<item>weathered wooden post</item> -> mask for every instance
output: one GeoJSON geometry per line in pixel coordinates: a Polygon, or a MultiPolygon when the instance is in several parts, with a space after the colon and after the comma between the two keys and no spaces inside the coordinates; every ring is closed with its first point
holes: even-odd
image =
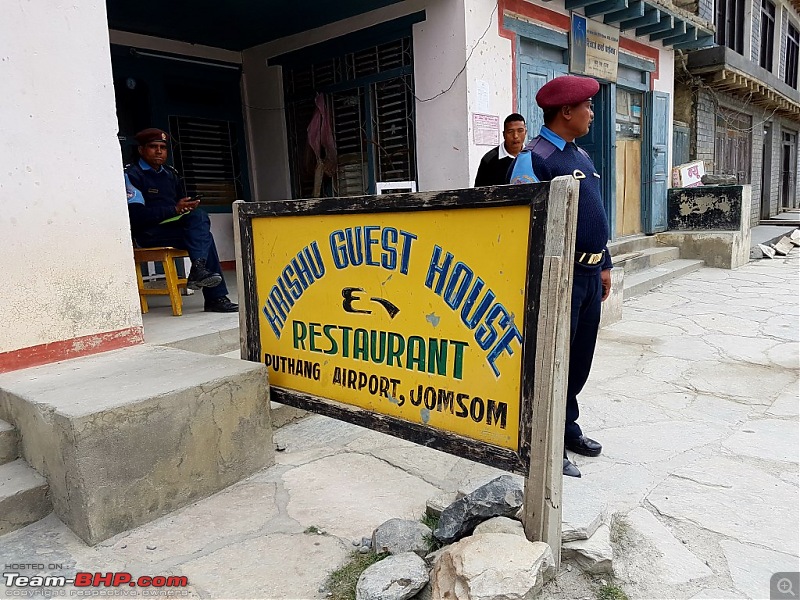
{"type": "Polygon", "coordinates": [[[569,311],[578,192],[578,182],[565,176],[549,183],[421,193],[234,204],[243,358],[267,364],[272,400],[337,418],[526,476],[523,523],[528,539],[547,541],[559,561],[561,526],[561,464],[568,357],[569,311]]]}

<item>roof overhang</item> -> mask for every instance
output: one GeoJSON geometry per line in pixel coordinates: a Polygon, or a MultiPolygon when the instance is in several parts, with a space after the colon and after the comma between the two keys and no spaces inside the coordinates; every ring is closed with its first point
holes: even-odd
{"type": "Polygon", "coordinates": [[[677,49],[687,49],[707,47],[713,44],[714,28],[706,21],[687,11],[675,6],[671,2],[656,0],[565,0],[565,8],[569,10],[582,9],[586,17],[603,20],[607,24],[618,26],[621,31],[631,31],[638,37],[647,36],[651,42],[659,41],[665,46],[671,46],[677,49]]]}
{"type": "Polygon", "coordinates": [[[786,116],[796,121],[800,121],[800,92],[792,88],[773,74],[725,46],[718,46],[689,53],[686,60],[686,67],[690,74],[702,77],[704,83],[714,89],[746,98],[749,103],[786,116]]]}

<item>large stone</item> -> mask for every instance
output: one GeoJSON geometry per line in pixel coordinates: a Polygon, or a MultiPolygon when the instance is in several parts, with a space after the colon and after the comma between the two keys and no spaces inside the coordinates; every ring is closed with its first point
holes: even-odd
{"type": "Polygon", "coordinates": [[[504,533],[518,535],[525,537],[523,524],[518,520],[505,517],[494,517],[483,522],[477,525],[474,530],[474,535],[489,533],[504,533]]]}
{"type": "Polygon", "coordinates": [[[471,533],[477,524],[489,518],[497,516],[514,517],[522,506],[523,498],[523,491],[520,482],[510,475],[503,475],[480,487],[449,506],[443,511],[433,536],[446,545],[471,533]]]}
{"type": "MultiPolygon", "coordinates": [[[[590,538],[607,517],[607,503],[603,497],[592,493],[587,493],[578,486],[570,484],[571,488],[565,488],[568,492],[562,494],[562,542],[566,542],[590,538]]],[[[568,478],[564,478],[566,484],[568,478]]]]}
{"type": "Polygon", "coordinates": [[[613,573],[613,551],[610,540],[610,528],[606,525],[601,525],[593,535],[588,540],[580,540],[564,543],[562,547],[562,559],[573,560],[584,572],[592,574],[613,573]]]}
{"type": "Polygon", "coordinates": [[[432,498],[431,498],[426,501],[426,514],[432,517],[439,517],[444,509],[458,499],[457,492],[444,492],[432,498]]]}
{"type": "Polygon", "coordinates": [[[387,552],[393,555],[412,552],[424,557],[430,549],[430,539],[432,535],[431,529],[419,521],[406,520],[395,518],[382,523],[372,534],[372,549],[377,553],[387,552]]]}
{"type": "Polygon", "coordinates": [[[412,597],[428,583],[429,579],[428,569],[424,561],[416,554],[412,552],[407,552],[388,557],[370,566],[361,573],[356,586],[356,600],[405,600],[412,597]]]}
{"type": "Polygon", "coordinates": [[[453,600],[533,600],[541,589],[543,583],[556,573],[551,548],[543,542],[530,542],[517,534],[487,533],[467,537],[448,547],[436,561],[431,576],[433,598],[447,598],[453,600]]]}
{"type": "Polygon", "coordinates": [[[9,414],[21,433],[21,451],[26,460],[48,480],[55,513],[87,543],[93,544],[212,494],[272,463],[273,452],[266,373],[263,365],[198,354],[169,348],[144,345],[0,375],[0,414],[9,414]]]}

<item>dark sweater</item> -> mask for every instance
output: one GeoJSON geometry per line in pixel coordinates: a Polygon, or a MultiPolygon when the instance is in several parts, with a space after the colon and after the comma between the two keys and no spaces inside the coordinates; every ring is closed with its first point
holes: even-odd
{"type": "Polygon", "coordinates": [[[146,204],[128,204],[131,227],[134,237],[137,233],[155,226],[164,220],[177,215],[175,207],[179,199],[185,196],[182,183],[176,172],[168,167],[162,167],[158,172],[152,169],[144,169],[136,163],[126,167],[125,171],[132,185],[141,192],[146,204]]]}
{"type": "Polygon", "coordinates": [[[474,187],[498,185],[506,184],[507,180],[506,176],[509,168],[513,161],[512,157],[499,158],[499,147],[495,147],[484,155],[480,163],[476,177],[474,187]]]}
{"type": "Polygon", "coordinates": [[[576,252],[598,253],[606,249],[603,262],[596,266],[588,266],[576,263],[575,268],[576,273],[589,274],[612,267],[612,261],[606,247],[609,234],[609,226],[601,195],[601,179],[587,153],[581,149],[573,142],[567,142],[562,151],[554,144],[541,136],[537,136],[526,148],[531,150],[531,157],[534,174],[542,181],[549,181],[558,176],[571,175],[578,169],[586,176],[580,180],[580,185],[576,239],[576,252]]]}

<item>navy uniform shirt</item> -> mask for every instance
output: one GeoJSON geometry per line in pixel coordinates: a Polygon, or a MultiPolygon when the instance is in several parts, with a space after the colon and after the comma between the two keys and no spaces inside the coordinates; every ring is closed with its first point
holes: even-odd
{"type": "Polygon", "coordinates": [[[138,162],[127,166],[125,170],[126,178],[126,184],[140,193],[141,199],[128,188],[128,207],[132,230],[133,234],[157,225],[166,219],[177,216],[175,207],[180,198],[185,196],[182,182],[175,171],[170,167],[163,166],[157,171],[140,158],[138,162]]]}
{"type": "Polygon", "coordinates": [[[550,181],[555,177],[567,175],[580,177],[576,170],[585,176],[579,180],[580,186],[576,238],[576,252],[599,253],[605,250],[605,255],[602,262],[594,267],[576,263],[575,268],[583,272],[588,272],[608,269],[612,267],[612,261],[606,247],[609,235],[609,226],[601,195],[601,178],[587,153],[573,142],[567,142],[544,125],[539,135],[526,146],[524,150],[529,150],[534,174],[542,181],[550,181]]]}

